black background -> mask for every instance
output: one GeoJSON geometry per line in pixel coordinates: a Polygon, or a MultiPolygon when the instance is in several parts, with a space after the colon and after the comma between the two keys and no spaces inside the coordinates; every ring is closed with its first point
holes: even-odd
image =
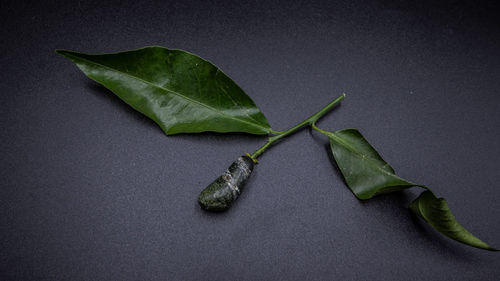
{"type": "Polygon", "coordinates": [[[154,44],[188,50],[217,64],[251,96],[277,131],[299,122],[345,91],[348,97],[318,124],[325,129],[358,128],[403,178],[432,187],[436,194],[445,197],[458,220],[470,231],[493,246],[500,247],[500,146],[500,23],[497,6],[475,1],[349,1],[321,2],[302,1],[262,2],[216,1],[117,1],[92,2],[76,1],[2,1],[0,5],[1,50],[0,245],[0,280],[498,280],[500,269],[499,254],[468,247],[443,237],[409,212],[406,206],[421,192],[416,188],[362,202],[356,199],[343,182],[329,155],[327,138],[306,128],[264,153],[243,195],[228,213],[211,215],[200,210],[196,202],[197,194],[243,152],[254,152],[266,138],[241,134],[208,134],[165,136],[156,124],[127,106],[113,94],[84,76],[72,63],[53,52],[59,48],[92,53],[121,51],[154,44]]]}

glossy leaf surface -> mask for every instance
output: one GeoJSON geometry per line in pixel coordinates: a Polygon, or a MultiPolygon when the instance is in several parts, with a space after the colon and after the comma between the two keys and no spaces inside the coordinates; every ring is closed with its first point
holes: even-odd
{"type": "Polygon", "coordinates": [[[417,215],[429,223],[434,228],[446,236],[459,242],[475,247],[487,250],[498,251],[476,237],[459,224],[450,210],[446,202],[443,198],[438,198],[433,195],[433,193],[427,190],[422,193],[419,197],[410,204],[410,210],[417,215]]]}
{"type": "Polygon", "coordinates": [[[403,190],[416,185],[401,178],[395,175],[393,168],[386,162],[382,158],[378,153],[366,140],[357,129],[345,129],[333,132],[329,137],[331,149],[335,160],[348,186],[358,199],[368,199],[378,194],[396,191],[403,190]]]}
{"type": "Polygon", "coordinates": [[[208,131],[221,132],[242,132],[254,134],[267,134],[271,130],[268,121],[255,104],[238,85],[213,64],[193,54],[180,50],[173,50],[154,46],[135,50],[111,54],[105,54],[93,55],[61,50],[56,52],[73,61],[89,78],[103,85],[132,107],[155,121],[167,135],[181,133],[191,133],[208,131]]]}

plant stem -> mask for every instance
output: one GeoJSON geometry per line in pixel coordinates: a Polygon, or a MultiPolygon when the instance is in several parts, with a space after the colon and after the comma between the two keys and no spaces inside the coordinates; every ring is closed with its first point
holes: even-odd
{"type": "Polygon", "coordinates": [[[271,131],[276,135],[269,137],[267,142],[261,147],[253,153],[250,157],[255,160],[258,157],[264,152],[265,152],[267,148],[277,141],[292,134],[297,131],[303,127],[307,125],[313,125],[314,123],[331,109],[345,97],[345,93],[340,96],[331,102],[323,108],[308,118],[289,129],[285,131],[271,131]]]}
{"type": "Polygon", "coordinates": [[[326,131],[317,127],[314,122],[312,125],[311,123],[311,127],[315,130],[329,137],[334,137],[336,136],[332,133],[328,131],[326,131]]]}

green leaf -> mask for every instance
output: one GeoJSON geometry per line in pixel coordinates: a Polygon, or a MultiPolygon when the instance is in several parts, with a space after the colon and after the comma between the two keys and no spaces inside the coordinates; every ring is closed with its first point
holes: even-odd
{"type": "Polygon", "coordinates": [[[443,234],[453,239],[471,246],[492,251],[498,251],[493,248],[470,233],[458,223],[448,207],[446,201],[441,198],[436,198],[430,190],[425,186],[409,182],[395,175],[393,168],[386,162],[382,158],[376,151],[356,129],[345,129],[331,133],[322,131],[329,136],[331,149],[335,160],[349,187],[356,196],[360,199],[368,199],[378,194],[401,190],[414,186],[419,186],[426,189],[416,200],[411,203],[410,208],[413,212],[425,220],[434,228],[443,234]]]}
{"type": "Polygon", "coordinates": [[[492,251],[499,251],[476,237],[459,224],[450,210],[446,202],[443,198],[436,198],[430,190],[425,191],[416,199],[410,204],[411,211],[429,223],[434,228],[446,236],[459,242],[475,247],[492,251]]]}
{"type": "Polygon", "coordinates": [[[377,152],[356,129],[339,130],[329,134],[330,144],[334,158],[348,186],[358,199],[368,199],[378,194],[387,193],[406,189],[417,185],[401,178],[395,175],[393,168],[386,162],[382,158],[377,152]]]}
{"type": "Polygon", "coordinates": [[[111,54],[92,55],[61,50],[55,52],[71,60],[89,77],[112,91],[120,98],[135,109],[155,121],[167,135],[181,133],[191,133],[208,131],[221,132],[242,132],[254,134],[268,134],[271,130],[268,121],[255,104],[238,85],[213,64],[193,54],[180,50],[173,50],[155,46],[135,50],[111,54]]]}

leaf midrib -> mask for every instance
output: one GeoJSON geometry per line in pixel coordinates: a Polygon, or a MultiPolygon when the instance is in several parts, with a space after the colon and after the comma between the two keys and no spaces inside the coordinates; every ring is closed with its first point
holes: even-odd
{"type": "MultiPolygon", "coordinates": [[[[334,134],[331,135],[335,138],[336,138],[336,140],[342,144],[350,151],[357,155],[366,160],[366,162],[388,175],[393,176],[403,181],[410,183],[412,185],[416,185],[403,179],[399,177],[393,173],[387,171],[383,169],[374,163],[374,161],[372,161],[370,157],[364,157],[364,155],[360,153],[352,147],[349,143],[345,141],[340,137],[334,134]]],[[[387,164],[387,162],[383,161],[387,164]]]]}
{"type": "Polygon", "coordinates": [[[250,122],[246,120],[235,117],[227,114],[211,106],[192,99],[180,93],[163,87],[138,77],[129,74],[119,70],[110,67],[78,56],[65,52],[65,55],[82,60],[95,65],[111,70],[140,81],[144,83],[160,89],[171,93],[177,96],[199,105],[207,108],[219,114],[227,117],[234,120],[252,125],[263,129],[269,133],[269,128],[263,126],[259,124],[250,122]]]}

